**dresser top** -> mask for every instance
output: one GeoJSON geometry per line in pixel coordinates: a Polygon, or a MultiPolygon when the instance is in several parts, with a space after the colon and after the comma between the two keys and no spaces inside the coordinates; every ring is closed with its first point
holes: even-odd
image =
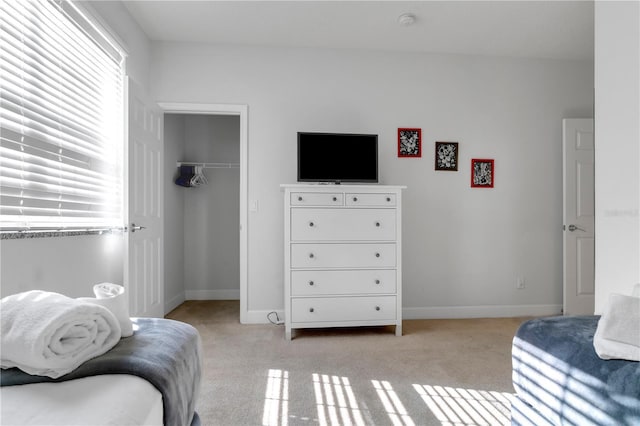
{"type": "Polygon", "coordinates": [[[307,184],[303,183],[295,183],[293,184],[281,184],[280,187],[284,189],[296,190],[319,191],[335,192],[346,191],[370,191],[374,192],[393,191],[402,190],[408,187],[401,185],[364,184],[348,184],[316,183],[307,184]]]}

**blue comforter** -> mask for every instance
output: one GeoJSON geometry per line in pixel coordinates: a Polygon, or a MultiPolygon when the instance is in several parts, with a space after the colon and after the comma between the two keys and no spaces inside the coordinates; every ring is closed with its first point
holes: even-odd
{"type": "MultiPolygon", "coordinates": [[[[514,338],[512,354],[513,370],[513,382],[518,398],[552,425],[640,425],[640,362],[620,360],[603,360],[598,357],[593,346],[593,338],[600,316],[564,316],[529,320],[521,325],[514,338]]],[[[514,424],[540,424],[526,419],[526,413],[514,412],[514,424]]]]}
{"type": "Polygon", "coordinates": [[[133,318],[134,335],[120,340],[118,344],[105,354],[88,361],[70,373],[56,379],[43,376],[33,376],[15,368],[0,370],[0,386],[6,386],[45,382],[57,382],[104,374],[128,374],[138,376],[153,384],[161,393],[163,398],[164,424],[168,426],[186,426],[200,423],[195,411],[195,405],[200,387],[201,373],[201,347],[200,336],[195,328],[185,323],[168,319],[146,318],[133,318]]]}

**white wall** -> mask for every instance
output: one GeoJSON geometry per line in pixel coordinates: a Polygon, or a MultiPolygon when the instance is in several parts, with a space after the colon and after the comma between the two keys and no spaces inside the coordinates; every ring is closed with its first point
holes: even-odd
{"type": "Polygon", "coordinates": [[[265,312],[283,307],[283,203],[279,185],[296,181],[296,131],[378,132],[380,147],[380,173],[382,183],[408,185],[404,198],[404,304],[406,317],[489,316],[554,313],[560,310],[562,299],[562,254],[561,119],[593,116],[593,71],[591,63],[563,61],[336,50],[235,47],[154,42],[151,58],[151,92],[158,101],[249,104],[249,201],[258,201],[258,211],[249,213],[249,318],[263,320],[265,312]],[[420,159],[398,159],[397,154],[397,127],[422,127],[424,156],[420,159]],[[496,185],[494,189],[471,189],[469,183],[470,158],[494,158],[496,162],[496,185]],[[460,145],[460,170],[456,172],[434,172],[434,141],[459,141],[460,145]],[[515,290],[517,275],[526,277],[526,289],[515,290]]]}
{"type": "MultiPolygon", "coordinates": [[[[0,241],[0,290],[3,296],[33,289],[41,289],[60,292],[73,297],[92,295],[92,286],[97,283],[107,281],[118,283],[123,283],[123,237],[115,235],[91,235],[87,236],[36,238],[0,241]]],[[[148,72],[149,40],[128,13],[120,2],[91,2],[80,2],[96,17],[98,22],[109,27],[112,33],[128,52],[127,73],[144,87],[148,87],[148,72]]]]}
{"type": "Polygon", "coordinates": [[[185,193],[184,188],[173,184],[178,175],[175,162],[184,160],[185,115],[165,114],[164,119],[164,250],[164,290],[165,312],[169,312],[185,301],[184,272],[184,211],[185,193]]]}
{"type": "Polygon", "coordinates": [[[595,124],[596,240],[596,267],[595,271],[596,299],[596,313],[602,313],[610,293],[630,294],[633,285],[640,282],[640,29],[640,2],[599,2],[595,2],[595,124]]]}
{"type": "MultiPolygon", "coordinates": [[[[186,190],[184,208],[184,248],[185,258],[184,281],[186,298],[190,300],[227,299],[239,299],[239,168],[215,168],[203,170],[209,184],[186,190]]],[[[240,123],[238,116],[226,115],[188,115],[185,119],[185,160],[220,163],[239,163],[239,154],[240,123]]]]}
{"type": "Polygon", "coordinates": [[[123,239],[121,235],[87,235],[75,236],[0,240],[0,292],[2,297],[12,294],[35,289],[58,292],[71,297],[93,296],[93,285],[104,282],[122,283],[123,274],[122,245],[123,239]]]}

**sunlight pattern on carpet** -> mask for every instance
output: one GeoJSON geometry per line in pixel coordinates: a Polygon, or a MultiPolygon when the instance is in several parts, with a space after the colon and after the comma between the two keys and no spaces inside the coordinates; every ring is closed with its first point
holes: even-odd
{"type": "Polygon", "coordinates": [[[422,385],[414,384],[413,386],[431,411],[437,418],[443,426],[478,426],[511,425],[510,415],[512,394],[493,391],[487,391],[440,386],[422,385]]]}
{"type": "MultiPolygon", "coordinates": [[[[296,414],[290,413],[290,376],[288,370],[270,369],[268,372],[262,421],[262,426],[288,426],[290,421],[296,424],[303,423],[315,424],[319,426],[365,426],[374,421],[365,402],[358,403],[356,393],[348,377],[335,375],[312,373],[311,378],[317,419],[312,413],[296,414]]],[[[510,425],[513,394],[502,392],[470,389],[442,386],[412,384],[413,389],[426,405],[428,409],[440,426],[485,426],[510,425]]],[[[370,383],[393,426],[414,426],[425,422],[425,411],[409,413],[398,394],[389,381],[373,379],[370,383]]],[[[415,405],[411,410],[416,411],[415,405]]]]}
{"type": "Polygon", "coordinates": [[[351,425],[364,426],[365,424],[361,411],[359,407],[348,378],[314,373],[312,377],[314,389],[319,425],[351,425]]]}
{"type": "Polygon", "coordinates": [[[263,413],[262,425],[275,426],[279,425],[284,426],[288,425],[288,400],[289,402],[288,388],[289,372],[277,369],[269,369],[268,378],[265,395],[265,401],[263,413]]]}
{"type": "Polygon", "coordinates": [[[416,426],[391,385],[388,381],[371,380],[372,383],[377,392],[379,398],[384,406],[386,411],[394,426],[416,426]]]}

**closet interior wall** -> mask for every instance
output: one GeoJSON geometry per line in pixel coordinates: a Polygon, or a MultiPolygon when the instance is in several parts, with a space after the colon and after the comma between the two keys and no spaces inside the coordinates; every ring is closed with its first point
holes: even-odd
{"type": "Polygon", "coordinates": [[[239,168],[205,168],[204,173],[209,183],[188,189],[174,184],[178,172],[176,162],[239,163],[240,120],[238,116],[228,115],[165,114],[165,165],[167,172],[165,199],[165,292],[166,309],[172,309],[184,300],[240,299],[239,273],[239,168]]]}

